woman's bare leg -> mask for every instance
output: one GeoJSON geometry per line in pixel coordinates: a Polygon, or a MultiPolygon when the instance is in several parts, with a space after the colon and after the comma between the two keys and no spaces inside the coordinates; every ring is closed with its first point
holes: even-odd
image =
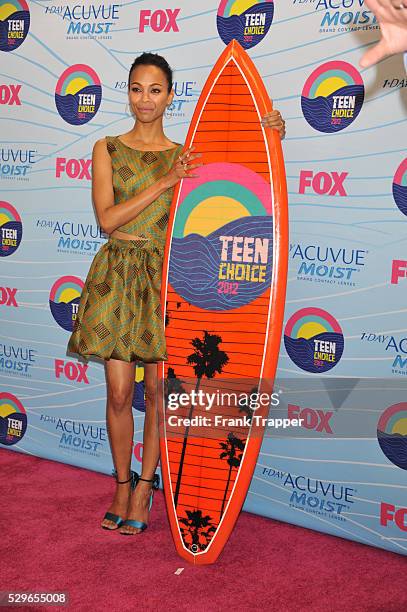
{"type": "MultiPolygon", "coordinates": [[[[144,379],[146,399],[146,410],[144,426],[142,467],[141,478],[152,479],[158,463],[160,450],[159,447],[159,437],[157,403],[158,367],[158,363],[146,363],[144,366],[144,379]]],[[[131,496],[129,511],[126,518],[141,521],[147,523],[149,514],[148,509],[152,482],[139,481],[136,488],[131,496]]],[[[119,531],[127,533],[137,533],[142,530],[129,526],[123,526],[119,531]]]]}
{"type": "MultiPolygon", "coordinates": [[[[105,367],[107,387],[107,411],[106,416],[108,433],[112,452],[113,460],[117,473],[118,480],[123,481],[129,479],[131,460],[134,425],[132,410],[132,401],[135,378],[135,362],[129,363],[117,360],[112,359],[105,361],[105,367]]],[[[127,514],[130,491],[130,482],[125,484],[116,484],[116,489],[113,501],[108,511],[118,515],[125,519],[127,514]]],[[[112,521],[104,519],[101,525],[111,528],[116,528],[116,524],[112,521]]]]}

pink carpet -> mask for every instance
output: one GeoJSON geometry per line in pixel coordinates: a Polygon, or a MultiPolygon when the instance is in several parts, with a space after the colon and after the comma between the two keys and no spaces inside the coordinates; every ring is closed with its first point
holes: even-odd
{"type": "MultiPolygon", "coordinates": [[[[70,598],[68,609],[76,612],[93,610],[114,612],[153,610],[199,611],[259,610],[271,612],[344,612],[405,612],[407,608],[407,558],[393,553],[242,512],[227,546],[216,564],[211,566],[193,567],[179,558],[174,549],[165,511],[163,495],[160,490],[155,497],[149,529],[139,536],[127,537],[100,529],[99,523],[110,501],[114,485],[112,477],[7,450],[0,450],[0,465],[2,473],[1,590],[46,591],[68,591],[70,598]],[[184,571],[179,575],[174,574],[182,566],[184,571]]],[[[20,610],[64,609],[59,607],[26,606],[20,610]]]]}

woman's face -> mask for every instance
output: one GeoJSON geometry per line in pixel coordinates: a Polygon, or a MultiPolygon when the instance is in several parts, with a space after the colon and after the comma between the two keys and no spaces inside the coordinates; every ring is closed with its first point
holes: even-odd
{"type": "Polygon", "coordinates": [[[154,121],[163,116],[167,105],[171,104],[174,94],[173,92],[168,93],[168,82],[165,73],[159,68],[153,65],[140,65],[133,69],[130,78],[129,101],[132,111],[138,121],[145,123],[149,123],[154,121]]]}

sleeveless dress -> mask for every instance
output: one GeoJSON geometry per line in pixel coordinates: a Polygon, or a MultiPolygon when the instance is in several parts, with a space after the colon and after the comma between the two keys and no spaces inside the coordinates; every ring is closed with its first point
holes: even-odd
{"type": "MultiPolygon", "coordinates": [[[[168,360],[160,296],[163,259],[169,213],[174,187],[166,191],[132,220],[116,229],[148,240],[126,240],[111,237],[99,250],[92,262],[84,285],[72,334],[68,343],[68,351],[79,354],[87,360],[92,356],[108,359],[112,358],[127,362],[138,361],[149,363],[168,360]]],[[[106,137],[107,149],[111,157],[113,173],[114,201],[115,205],[125,201],[147,188],[168,172],[184,146],[180,144],[171,149],[162,151],[140,151],[127,146],[117,137],[106,137]]]]}

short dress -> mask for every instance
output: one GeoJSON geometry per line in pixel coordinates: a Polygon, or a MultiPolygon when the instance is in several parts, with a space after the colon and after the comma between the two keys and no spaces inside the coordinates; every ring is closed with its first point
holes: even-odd
{"type": "MultiPolygon", "coordinates": [[[[97,253],[91,264],[83,289],[73,330],[68,343],[68,351],[79,354],[87,360],[93,355],[106,360],[111,358],[127,362],[140,361],[151,363],[167,360],[165,329],[162,317],[161,290],[163,259],[170,207],[174,191],[171,187],[132,220],[116,229],[148,240],[127,240],[110,237],[97,253]]],[[[167,173],[182,150],[181,143],[172,149],[161,151],[141,151],[127,146],[117,137],[106,137],[107,149],[111,157],[113,173],[114,203],[120,204],[147,188],[167,173]]]]}

